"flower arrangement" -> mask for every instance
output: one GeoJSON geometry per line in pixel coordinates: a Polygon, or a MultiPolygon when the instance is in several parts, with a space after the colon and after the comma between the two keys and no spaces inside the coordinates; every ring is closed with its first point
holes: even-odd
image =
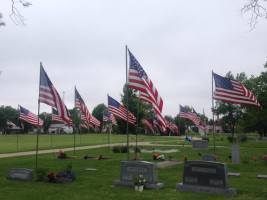
{"type": "Polygon", "coordinates": [[[83,158],[86,159],[89,157],[87,155],[83,155],[83,158]]]}
{"type": "Polygon", "coordinates": [[[68,164],[66,169],[63,171],[57,173],[56,177],[59,178],[63,178],[75,180],[76,179],[76,175],[71,171],[72,167],[72,166],[71,162],[70,164],[68,164]]]}
{"type": "Polygon", "coordinates": [[[184,155],[184,162],[187,161],[188,155],[184,155]]]}
{"type": "Polygon", "coordinates": [[[253,160],[254,161],[256,162],[257,161],[257,157],[254,157],[253,160]]]}
{"type": "Polygon", "coordinates": [[[47,176],[49,180],[49,182],[54,182],[55,180],[55,176],[53,172],[49,172],[51,173],[47,174],[47,176]]]}
{"type": "Polygon", "coordinates": [[[63,159],[67,158],[67,156],[65,152],[61,151],[60,150],[58,157],[59,159],[63,159]]]}
{"type": "Polygon", "coordinates": [[[213,154],[215,162],[217,160],[218,156],[215,154],[213,154]]]}
{"type": "Polygon", "coordinates": [[[140,175],[136,177],[134,182],[135,186],[143,186],[144,185],[146,181],[143,175],[140,175]]]}
{"type": "Polygon", "coordinates": [[[103,159],[103,155],[101,153],[98,158],[99,160],[103,159]]]}
{"type": "Polygon", "coordinates": [[[154,153],[153,156],[153,160],[157,160],[157,158],[159,155],[160,154],[154,153]]]}

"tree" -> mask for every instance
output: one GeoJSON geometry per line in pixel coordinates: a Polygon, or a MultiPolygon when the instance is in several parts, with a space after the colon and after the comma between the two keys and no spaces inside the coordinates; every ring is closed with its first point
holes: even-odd
{"type": "Polygon", "coordinates": [[[100,121],[100,130],[102,130],[103,122],[103,111],[107,111],[108,110],[107,106],[103,103],[101,104],[99,104],[93,109],[92,114],[94,117],[100,121]]]}
{"type": "MultiPolygon", "coordinates": [[[[25,25],[25,20],[23,16],[20,11],[20,8],[18,7],[23,6],[21,7],[26,8],[32,5],[31,3],[24,0],[21,0],[17,1],[11,0],[11,14],[9,15],[14,24],[19,25],[25,25]]],[[[7,24],[1,19],[3,19],[3,15],[0,11],[0,26],[4,26],[7,24]]]]}
{"type": "Polygon", "coordinates": [[[249,14],[250,16],[249,21],[249,25],[252,31],[255,27],[258,22],[259,18],[267,18],[267,1],[265,0],[249,0],[248,3],[245,4],[241,10],[241,14],[249,14]]]}
{"type": "Polygon", "coordinates": [[[39,116],[43,121],[44,122],[43,125],[43,129],[45,133],[47,133],[50,126],[51,126],[52,122],[52,115],[53,114],[44,112],[39,115],[39,116]]]}
{"type": "MultiPolygon", "coordinates": [[[[262,110],[257,108],[251,107],[247,107],[244,114],[243,118],[241,122],[242,126],[244,127],[244,131],[257,131],[261,136],[262,138],[262,135],[267,136],[267,122],[266,124],[267,118],[267,73],[266,71],[261,73],[259,77],[255,77],[253,76],[247,81],[244,84],[257,98],[262,107],[262,110]]],[[[266,69],[267,65],[267,61],[264,66],[266,69]]]]}

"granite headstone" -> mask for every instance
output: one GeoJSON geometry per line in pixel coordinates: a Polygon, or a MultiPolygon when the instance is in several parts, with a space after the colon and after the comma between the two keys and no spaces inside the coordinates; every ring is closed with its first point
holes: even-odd
{"type": "Polygon", "coordinates": [[[232,158],[231,156],[232,160],[232,163],[235,164],[239,164],[240,162],[240,154],[239,145],[232,145],[231,148],[232,154],[232,158]]]}
{"type": "Polygon", "coordinates": [[[208,145],[208,141],[206,140],[194,140],[192,146],[191,150],[209,150],[208,145]]]}
{"type": "Polygon", "coordinates": [[[202,161],[215,161],[215,159],[214,155],[210,155],[206,154],[204,155],[202,155],[202,161]]]}
{"type": "Polygon", "coordinates": [[[234,196],[238,193],[235,188],[229,188],[228,181],[228,175],[227,168],[226,164],[217,162],[201,161],[189,161],[185,162],[184,166],[183,183],[176,184],[176,191],[185,191],[199,193],[211,193],[225,195],[230,196],[234,196]]]}
{"type": "Polygon", "coordinates": [[[124,187],[128,187],[133,188],[134,184],[134,181],[138,175],[143,175],[146,181],[144,186],[148,189],[161,189],[165,188],[163,183],[158,183],[157,170],[157,165],[154,163],[143,161],[122,161],[121,164],[121,173],[120,180],[115,180],[114,185],[115,186],[124,187]]]}
{"type": "Polygon", "coordinates": [[[33,170],[22,168],[12,168],[9,172],[8,176],[7,177],[8,180],[25,181],[32,181],[33,179],[33,170]]]}

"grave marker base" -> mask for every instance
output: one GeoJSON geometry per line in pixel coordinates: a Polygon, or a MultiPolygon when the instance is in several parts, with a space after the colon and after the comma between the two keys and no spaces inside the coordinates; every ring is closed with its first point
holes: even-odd
{"type": "Polygon", "coordinates": [[[176,186],[176,192],[179,191],[191,192],[196,193],[209,193],[222,195],[229,196],[235,196],[237,195],[237,191],[236,188],[231,188],[227,189],[217,188],[207,187],[201,186],[185,185],[182,183],[177,183],[176,186]]]}

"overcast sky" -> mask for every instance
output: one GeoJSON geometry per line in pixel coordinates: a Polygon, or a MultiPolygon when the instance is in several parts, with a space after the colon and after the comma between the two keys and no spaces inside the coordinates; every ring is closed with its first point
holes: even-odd
{"type": "MultiPolygon", "coordinates": [[[[260,20],[255,29],[251,32],[247,20],[249,16],[241,16],[240,10],[247,0],[204,0],[200,1],[164,0],[55,0],[31,0],[33,6],[19,10],[26,19],[26,26],[17,26],[8,18],[11,11],[11,0],[1,1],[0,12],[4,13],[4,20],[8,26],[0,28],[0,89],[1,93],[0,105],[18,107],[18,104],[37,114],[38,108],[39,71],[41,62],[57,91],[61,94],[65,93],[65,103],[69,109],[74,107],[74,88],[75,84],[90,111],[99,104],[103,103],[107,104],[107,93],[120,102],[123,85],[126,81],[125,46],[127,45],[155,85],[164,101],[163,110],[163,115],[170,115],[174,118],[179,112],[179,104],[193,106],[197,112],[202,114],[204,108],[207,117],[211,118],[212,94],[212,84],[211,71],[223,76],[230,70],[235,75],[241,72],[245,72],[249,78],[252,74],[257,76],[264,70],[263,66],[267,59],[267,19],[260,20]]],[[[41,112],[51,112],[50,107],[41,103],[41,112]]]]}

